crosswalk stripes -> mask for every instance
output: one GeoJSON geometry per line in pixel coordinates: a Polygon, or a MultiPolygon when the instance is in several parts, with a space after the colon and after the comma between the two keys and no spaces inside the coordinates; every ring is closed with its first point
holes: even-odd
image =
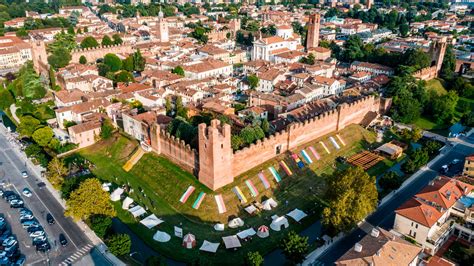
{"type": "Polygon", "coordinates": [[[87,244],[87,245],[79,249],[73,254],[71,255],[60,264],[65,266],[70,265],[75,261],[79,259],[88,253],[93,247],[93,245],[89,244],[87,244]]]}

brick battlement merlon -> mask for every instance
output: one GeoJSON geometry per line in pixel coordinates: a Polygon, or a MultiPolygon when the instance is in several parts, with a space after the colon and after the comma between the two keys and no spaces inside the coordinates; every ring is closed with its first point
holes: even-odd
{"type": "Polygon", "coordinates": [[[72,50],[72,53],[80,53],[89,51],[93,51],[97,50],[115,48],[132,46],[129,44],[121,43],[123,44],[119,44],[103,46],[101,45],[96,47],[82,48],[76,48],[72,50]]]}
{"type": "Polygon", "coordinates": [[[192,151],[197,153],[197,151],[189,146],[191,145],[185,143],[185,141],[180,139],[181,138],[175,138],[177,137],[171,135],[170,133],[163,129],[161,129],[160,132],[160,136],[163,140],[171,143],[187,151],[192,151]]]}

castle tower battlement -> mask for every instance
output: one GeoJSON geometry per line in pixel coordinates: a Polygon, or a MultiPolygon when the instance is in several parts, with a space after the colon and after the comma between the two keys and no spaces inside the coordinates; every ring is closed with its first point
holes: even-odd
{"type": "Polygon", "coordinates": [[[232,164],[233,154],[231,143],[231,127],[227,124],[221,125],[219,120],[213,119],[210,126],[203,123],[198,126],[199,152],[199,171],[198,175],[199,181],[208,187],[214,190],[233,182],[232,164]]]}

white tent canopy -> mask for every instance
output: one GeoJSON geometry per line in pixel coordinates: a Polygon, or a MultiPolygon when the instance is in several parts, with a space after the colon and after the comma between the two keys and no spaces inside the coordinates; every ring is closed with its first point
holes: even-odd
{"type": "Polygon", "coordinates": [[[107,192],[111,191],[110,190],[110,186],[113,184],[109,183],[103,183],[102,185],[102,189],[107,192]]]}
{"type": "Polygon", "coordinates": [[[282,216],[273,220],[271,224],[270,223],[270,228],[275,231],[280,231],[282,226],[285,228],[288,228],[289,226],[288,219],[283,216],[282,216]]]}
{"type": "Polygon", "coordinates": [[[291,217],[293,219],[297,222],[298,222],[302,219],[306,217],[307,215],[306,213],[296,208],[295,209],[288,213],[287,216],[291,217]]]}
{"type": "Polygon", "coordinates": [[[274,200],[272,199],[274,198],[270,198],[268,199],[263,202],[262,201],[263,209],[266,210],[271,210],[272,208],[276,208],[278,205],[276,201],[274,200]]]}
{"type": "Polygon", "coordinates": [[[218,223],[214,225],[214,230],[219,231],[224,231],[225,225],[220,223],[218,223]]]}
{"type": "Polygon", "coordinates": [[[161,231],[157,231],[154,235],[153,238],[155,241],[162,242],[168,242],[171,238],[171,236],[170,235],[166,233],[161,231]]]}
{"type": "Polygon", "coordinates": [[[208,252],[215,253],[217,250],[220,244],[221,243],[213,243],[206,240],[205,239],[201,247],[200,246],[200,250],[208,252]]]}
{"type": "Polygon", "coordinates": [[[135,218],[140,216],[146,213],[146,210],[142,207],[138,205],[130,209],[129,210],[129,211],[135,218]]]}
{"type": "Polygon", "coordinates": [[[226,249],[229,249],[241,247],[241,244],[237,236],[235,235],[230,236],[222,237],[224,243],[226,247],[226,249]]]}
{"type": "Polygon", "coordinates": [[[134,201],[133,199],[127,196],[124,200],[122,205],[122,209],[127,210],[129,209],[130,203],[131,205],[134,201]]]}
{"type": "Polygon", "coordinates": [[[113,202],[120,200],[120,197],[124,191],[122,188],[118,188],[114,190],[110,196],[111,201],[115,201],[113,202]]]}
{"type": "Polygon", "coordinates": [[[141,223],[147,227],[149,229],[150,229],[164,222],[164,221],[158,218],[157,218],[155,214],[151,214],[151,215],[147,217],[140,221],[140,223],[141,223]]]}
{"type": "Polygon", "coordinates": [[[257,233],[256,232],[253,228],[248,228],[250,229],[247,229],[238,233],[237,232],[237,236],[241,239],[244,239],[248,237],[253,236],[257,233]]]}
{"type": "Polygon", "coordinates": [[[245,211],[248,212],[250,214],[251,214],[257,211],[257,208],[253,205],[251,205],[247,207],[246,206],[245,211]]]}
{"type": "Polygon", "coordinates": [[[240,227],[244,225],[244,221],[240,218],[234,218],[236,219],[232,219],[228,224],[229,227],[231,228],[235,228],[240,227]]]}

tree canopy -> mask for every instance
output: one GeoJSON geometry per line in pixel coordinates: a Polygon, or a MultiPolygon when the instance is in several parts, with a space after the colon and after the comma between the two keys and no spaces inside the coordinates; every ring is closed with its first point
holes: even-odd
{"type": "Polygon", "coordinates": [[[91,36],[87,36],[82,40],[80,45],[82,49],[83,48],[94,48],[99,46],[99,44],[95,38],[91,36]]]}
{"type": "Polygon", "coordinates": [[[171,72],[180,76],[184,76],[183,77],[185,76],[185,72],[184,69],[180,66],[176,66],[171,72]]]}
{"type": "Polygon", "coordinates": [[[34,131],[34,132],[32,135],[33,140],[39,145],[43,147],[49,146],[48,145],[52,139],[54,134],[53,131],[50,127],[46,126],[44,127],[42,127],[34,131]]]}
{"type": "Polygon", "coordinates": [[[115,211],[112,205],[109,200],[109,194],[105,191],[103,191],[101,183],[97,178],[91,178],[87,179],[80,184],[79,188],[73,191],[70,196],[66,203],[67,208],[65,214],[72,217],[76,220],[85,219],[94,214],[104,215],[109,216],[115,216],[115,211]]]}
{"type": "Polygon", "coordinates": [[[303,237],[299,235],[294,231],[290,231],[286,237],[285,237],[280,245],[287,259],[293,263],[298,264],[304,261],[305,256],[309,249],[308,237],[303,237]]]}
{"type": "Polygon", "coordinates": [[[106,240],[106,243],[109,251],[113,254],[117,256],[124,256],[129,255],[131,247],[131,240],[129,235],[127,234],[115,234],[106,240]]]}
{"type": "Polygon", "coordinates": [[[110,71],[114,72],[119,71],[122,67],[122,62],[120,58],[116,55],[111,53],[109,53],[104,56],[104,64],[110,67],[110,71]]]}
{"type": "Polygon", "coordinates": [[[357,223],[363,219],[375,209],[377,205],[378,195],[375,182],[375,178],[370,176],[360,167],[350,167],[344,170],[337,170],[332,176],[327,178],[327,190],[326,197],[330,205],[323,210],[323,224],[328,227],[331,233],[336,234],[341,231],[347,231],[352,229],[357,223]]]}
{"type": "Polygon", "coordinates": [[[54,188],[59,189],[60,189],[64,181],[64,179],[68,173],[68,169],[65,167],[64,162],[60,159],[56,157],[54,157],[49,163],[47,169],[47,173],[46,173],[48,181],[52,184],[54,188]]]}

